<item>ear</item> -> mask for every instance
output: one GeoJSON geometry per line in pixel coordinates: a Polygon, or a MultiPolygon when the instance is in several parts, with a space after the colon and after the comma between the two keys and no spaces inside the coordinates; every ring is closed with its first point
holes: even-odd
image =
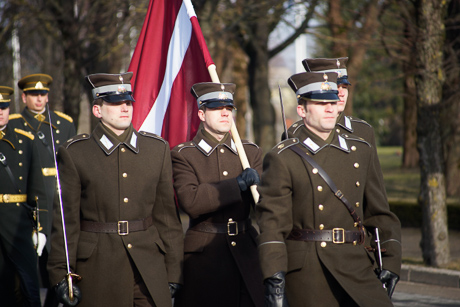
{"type": "Polygon", "coordinates": [[[93,105],[92,110],[94,116],[98,118],[102,118],[101,109],[101,107],[102,106],[94,104],[96,105],[93,105]]]}
{"type": "Polygon", "coordinates": [[[203,123],[205,120],[205,114],[204,110],[200,109],[198,111],[198,116],[203,123]]]}
{"type": "Polygon", "coordinates": [[[297,113],[301,118],[305,118],[306,117],[306,113],[305,109],[303,105],[298,105],[297,108],[297,113]]]}
{"type": "Polygon", "coordinates": [[[21,96],[22,98],[23,103],[26,104],[26,94],[23,92],[21,96]]]}

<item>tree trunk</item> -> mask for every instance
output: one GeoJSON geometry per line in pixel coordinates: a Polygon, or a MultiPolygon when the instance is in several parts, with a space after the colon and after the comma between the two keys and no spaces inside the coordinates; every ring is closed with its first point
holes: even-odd
{"type": "Polygon", "coordinates": [[[248,70],[248,82],[251,106],[253,111],[253,123],[255,138],[255,143],[259,145],[264,152],[268,152],[275,144],[275,140],[280,140],[275,134],[275,112],[270,100],[270,91],[268,83],[268,40],[269,32],[268,27],[264,20],[261,20],[256,23],[252,32],[257,34],[250,43],[246,51],[249,57],[248,70]]]}
{"type": "Polygon", "coordinates": [[[440,135],[440,106],[442,95],[442,87],[444,80],[442,67],[444,35],[443,17],[448,1],[430,0],[417,0],[415,4],[418,33],[418,38],[415,49],[416,69],[415,79],[417,102],[417,124],[418,148],[420,155],[421,183],[419,201],[422,211],[422,240],[421,245],[424,262],[428,265],[438,267],[445,266],[450,260],[450,254],[447,223],[447,217],[445,179],[443,164],[443,153],[440,135]]]}
{"type": "Polygon", "coordinates": [[[460,31],[458,27],[458,17],[460,13],[460,1],[452,1],[448,10],[449,17],[446,20],[446,35],[444,65],[446,80],[443,89],[443,102],[446,106],[443,110],[442,130],[445,158],[447,190],[447,196],[456,197],[460,197],[460,168],[460,99],[459,101],[460,91],[458,85],[460,81],[460,42],[457,40],[460,35],[460,31]]]}
{"type": "MultiPolygon", "coordinates": [[[[404,123],[403,140],[403,145],[402,168],[408,169],[411,168],[415,168],[419,163],[419,154],[417,150],[417,134],[416,130],[417,122],[417,107],[414,75],[406,73],[404,83],[404,104],[403,119],[404,123]]],[[[404,72],[410,71],[415,65],[403,68],[404,72]]]]}

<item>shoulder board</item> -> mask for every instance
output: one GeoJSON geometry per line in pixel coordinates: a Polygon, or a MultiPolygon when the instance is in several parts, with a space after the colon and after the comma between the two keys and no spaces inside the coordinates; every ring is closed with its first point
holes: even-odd
{"type": "Polygon", "coordinates": [[[366,144],[370,147],[372,147],[371,144],[364,139],[358,136],[351,134],[341,134],[341,138],[342,137],[348,141],[354,141],[361,142],[366,144]]]}
{"type": "Polygon", "coordinates": [[[66,148],[67,148],[72,144],[73,144],[78,141],[85,140],[89,139],[90,138],[90,134],[84,133],[86,134],[80,134],[73,137],[69,139],[65,142],[63,146],[66,148]]]}
{"type": "Polygon", "coordinates": [[[286,149],[297,144],[299,144],[299,142],[298,138],[289,138],[287,139],[282,141],[273,147],[272,151],[273,151],[279,154],[286,149]]]}
{"type": "Polygon", "coordinates": [[[361,123],[369,126],[370,127],[372,126],[364,120],[354,117],[350,116],[347,118],[351,119],[349,120],[357,123],[361,123]]]}
{"type": "Polygon", "coordinates": [[[14,131],[19,134],[23,135],[31,139],[32,140],[34,140],[34,136],[31,132],[25,131],[21,129],[17,128],[14,128],[14,131]]]}
{"type": "Polygon", "coordinates": [[[245,145],[251,145],[257,147],[255,148],[259,148],[260,147],[256,144],[247,140],[242,140],[242,144],[245,145]]]}
{"type": "Polygon", "coordinates": [[[18,118],[22,118],[22,115],[20,113],[16,113],[14,114],[10,114],[9,116],[9,120],[18,119],[18,118]]]}
{"type": "Polygon", "coordinates": [[[162,138],[163,137],[157,135],[153,133],[142,131],[140,131],[139,134],[143,136],[154,138],[159,140],[166,144],[168,142],[162,138]]]}
{"type": "Polygon", "coordinates": [[[188,142],[182,143],[176,146],[172,149],[172,151],[176,151],[179,152],[183,149],[186,148],[195,148],[196,146],[196,144],[194,142],[190,141],[188,142]]]}
{"type": "Polygon", "coordinates": [[[72,117],[71,117],[68,115],[62,112],[58,111],[54,111],[54,113],[60,117],[65,119],[70,122],[73,123],[73,121],[72,117]]]}

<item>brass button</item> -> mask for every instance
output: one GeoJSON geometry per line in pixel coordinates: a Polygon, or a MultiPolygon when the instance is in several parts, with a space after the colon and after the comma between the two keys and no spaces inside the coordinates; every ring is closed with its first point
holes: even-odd
{"type": "Polygon", "coordinates": [[[126,203],[128,203],[129,199],[128,198],[124,198],[123,202],[124,201],[126,203]]]}
{"type": "Polygon", "coordinates": [[[356,221],[354,224],[354,227],[357,227],[358,225],[358,223],[356,221]]]}
{"type": "Polygon", "coordinates": [[[60,124],[61,123],[60,120],[57,120],[57,124],[60,124]]]}
{"type": "Polygon", "coordinates": [[[19,180],[23,180],[23,177],[21,176],[19,176],[19,180]]]}
{"type": "Polygon", "coordinates": [[[325,242],[321,242],[320,246],[321,244],[321,247],[325,248],[323,247],[326,247],[327,243],[325,242]]]}
{"type": "Polygon", "coordinates": [[[23,165],[23,163],[21,162],[19,162],[19,166],[22,167],[23,165]]]}
{"type": "Polygon", "coordinates": [[[336,132],[339,133],[340,133],[340,129],[336,129],[336,132]]]}
{"type": "Polygon", "coordinates": [[[222,148],[221,150],[220,148],[220,152],[223,153],[226,151],[222,148]]]}
{"type": "Polygon", "coordinates": [[[322,186],[318,186],[317,189],[320,193],[323,189],[323,187],[322,186]]]}
{"type": "Polygon", "coordinates": [[[19,150],[19,154],[23,154],[23,151],[21,150],[19,150]]]}
{"type": "Polygon", "coordinates": [[[123,176],[125,179],[127,177],[127,173],[123,173],[122,177],[123,176]]]}
{"type": "Polygon", "coordinates": [[[318,208],[321,212],[324,208],[324,207],[321,203],[318,207],[318,208]]]}
{"type": "Polygon", "coordinates": [[[228,172],[227,171],[223,171],[223,175],[226,176],[228,175],[228,172]]]}
{"type": "Polygon", "coordinates": [[[313,168],[312,171],[313,174],[317,174],[318,173],[318,169],[317,168],[313,168]]]}
{"type": "Polygon", "coordinates": [[[16,203],[16,206],[19,207],[20,205],[20,203],[16,203]]]}
{"type": "Polygon", "coordinates": [[[56,130],[56,133],[59,134],[60,132],[60,130],[56,130]]]}
{"type": "Polygon", "coordinates": [[[320,230],[323,230],[324,229],[324,225],[322,224],[320,224],[319,227],[320,230]]]}
{"type": "Polygon", "coordinates": [[[357,168],[359,168],[359,163],[354,163],[354,167],[357,168]]]}
{"type": "Polygon", "coordinates": [[[126,149],[125,148],[121,148],[121,151],[124,152],[125,152],[126,149]]]}
{"type": "Polygon", "coordinates": [[[357,201],[355,204],[356,207],[359,207],[360,205],[359,201],[358,203],[357,201]]]}
{"type": "Polygon", "coordinates": [[[356,246],[357,245],[357,241],[353,241],[353,245],[356,246]]]}
{"type": "Polygon", "coordinates": [[[27,127],[27,123],[24,123],[24,126],[27,127]]]}
{"type": "Polygon", "coordinates": [[[179,148],[184,146],[184,144],[179,144],[178,146],[179,148]]]}
{"type": "Polygon", "coordinates": [[[60,144],[60,141],[58,140],[56,140],[56,144],[60,144]]]}
{"type": "Polygon", "coordinates": [[[232,241],[231,244],[232,246],[236,246],[236,242],[234,241],[232,241]]]}
{"type": "Polygon", "coordinates": [[[132,248],[132,244],[128,244],[127,246],[130,250],[132,248]]]}
{"type": "Polygon", "coordinates": [[[21,145],[23,143],[22,139],[19,139],[18,143],[19,142],[21,145]]]}
{"type": "Polygon", "coordinates": [[[356,183],[357,188],[358,187],[360,186],[360,182],[358,180],[356,183]]]}
{"type": "Polygon", "coordinates": [[[356,149],[356,146],[352,146],[351,149],[352,151],[356,151],[357,147],[356,149]]]}

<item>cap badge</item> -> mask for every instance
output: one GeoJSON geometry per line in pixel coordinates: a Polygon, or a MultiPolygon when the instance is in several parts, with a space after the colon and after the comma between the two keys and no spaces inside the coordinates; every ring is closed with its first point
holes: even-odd
{"type": "Polygon", "coordinates": [[[220,100],[224,100],[228,99],[228,95],[224,92],[220,93],[219,94],[219,98],[220,100]]]}
{"type": "Polygon", "coordinates": [[[225,89],[225,88],[224,84],[221,84],[221,90],[224,91],[225,89]]]}
{"type": "Polygon", "coordinates": [[[321,84],[321,90],[328,91],[332,89],[331,85],[327,82],[328,78],[327,74],[324,74],[323,77],[325,80],[326,81],[321,84]]]}
{"type": "Polygon", "coordinates": [[[124,83],[123,82],[123,77],[121,74],[119,77],[120,82],[124,83]]]}
{"type": "Polygon", "coordinates": [[[41,81],[38,81],[36,85],[35,84],[35,89],[44,89],[44,87],[41,81]]]}
{"type": "Polygon", "coordinates": [[[339,67],[340,69],[340,62],[338,58],[336,64],[338,69],[339,67]]]}
{"type": "Polygon", "coordinates": [[[3,100],[4,99],[2,94],[0,94],[0,100],[3,100]]]}
{"type": "Polygon", "coordinates": [[[118,92],[121,93],[125,93],[127,91],[125,87],[126,86],[121,85],[119,86],[118,87],[118,92]]]}

